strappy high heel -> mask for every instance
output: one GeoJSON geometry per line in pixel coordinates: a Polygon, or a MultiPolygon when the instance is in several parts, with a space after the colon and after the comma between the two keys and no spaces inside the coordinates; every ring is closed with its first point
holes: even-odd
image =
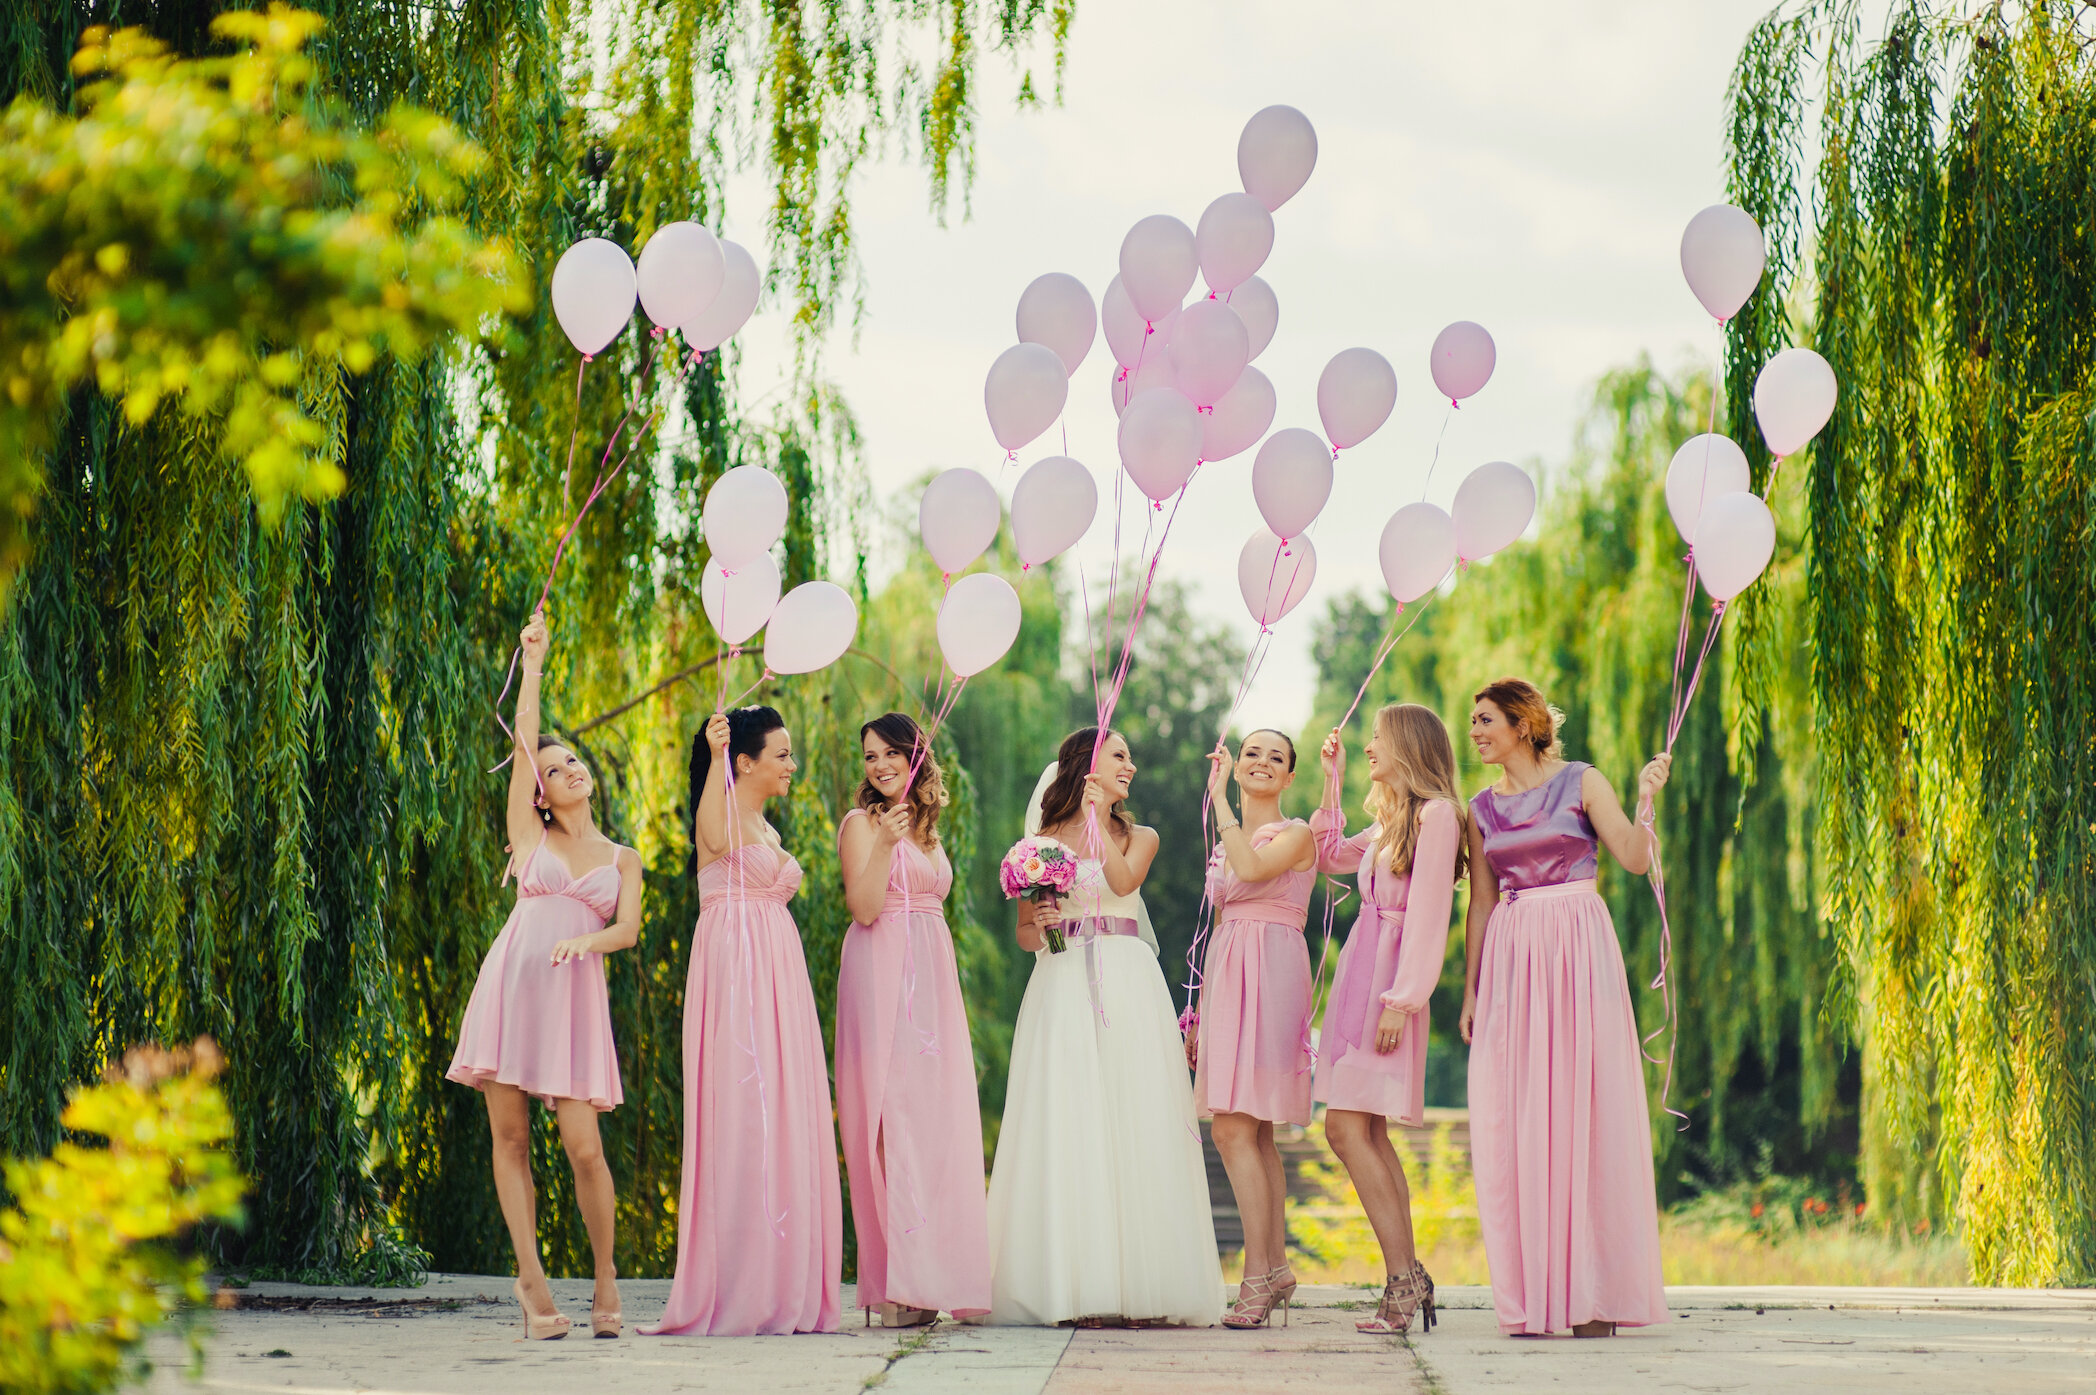
{"type": "Polygon", "coordinates": [[[1370,1318],[1355,1322],[1357,1331],[1367,1334],[1396,1335],[1406,1332],[1426,1295],[1418,1284],[1422,1272],[1416,1265],[1402,1274],[1389,1276],[1374,1313],[1370,1318]]]}
{"type": "Polygon", "coordinates": [[[1285,1263],[1269,1273],[1268,1278],[1273,1287],[1275,1301],[1281,1312],[1283,1326],[1288,1326],[1289,1312],[1298,1283],[1289,1266],[1285,1263]]]}
{"type": "Polygon", "coordinates": [[[1415,1258],[1412,1267],[1414,1289],[1419,1298],[1419,1310],[1422,1320],[1422,1333],[1431,1333],[1437,1321],[1435,1287],[1433,1279],[1421,1262],[1415,1258]]]}
{"type": "Polygon", "coordinates": [[[571,1326],[570,1320],[556,1310],[550,1317],[540,1317],[532,1312],[526,1299],[521,1278],[513,1284],[513,1293],[518,1303],[524,1319],[527,1340],[556,1340],[566,1336],[571,1326]]]}
{"type": "Polygon", "coordinates": [[[1223,1317],[1221,1325],[1234,1330],[1250,1330],[1266,1327],[1277,1299],[1273,1283],[1273,1272],[1269,1271],[1255,1276],[1248,1276],[1241,1281],[1238,1297],[1230,1312],[1223,1317]]]}

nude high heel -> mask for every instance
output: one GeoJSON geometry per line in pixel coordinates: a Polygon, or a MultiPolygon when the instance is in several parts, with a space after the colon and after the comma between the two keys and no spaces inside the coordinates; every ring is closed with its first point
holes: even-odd
{"type": "Polygon", "coordinates": [[[1419,1279],[1423,1271],[1415,1267],[1403,1274],[1389,1276],[1374,1313],[1370,1318],[1356,1322],[1357,1331],[1367,1334],[1396,1335],[1406,1332],[1427,1294],[1420,1288],[1419,1279]]]}
{"type": "Polygon", "coordinates": [[[532,1312],[526,1299],[523,1285],[520,1278],[513,1286],[513,1293],[523,1314],[527,1340],[554,1340],[566,1337],[571,1325],[570,1320],[556,1310],[550,1317],[540,1317],[532,1312]]]}
{"type": "Polygon", "coordinates": [[[1576,1338],[1606,1338],[1615,1336],[1617,1323],[1610,1321],[1597,1319],[1586,1323],[1575,1325],[1572,1330],[1576,1338]]]}
{"type": "Polygon", "coordinates": [[[1239,1295],[1231,1311],[1222,1318],[1222,1325],[1233,1330],[1249,1330],[1266,1327],[1276,1301],[1273,1285],[1273,1275],[1270,1271],[1256,1276],[1248,1276],[1241,1282],[1239,1295]]]}
{"type": "Polygon", "coordinates": [[[1287,1327],[1289,1320],[1289,1311],[1298,1283],[1289,1266],[1285,1263],[1271,1271],[1268,1277],[1273,1286],[1274,1296],[1282,1314],[1282,1325],[1287,1327]]]}

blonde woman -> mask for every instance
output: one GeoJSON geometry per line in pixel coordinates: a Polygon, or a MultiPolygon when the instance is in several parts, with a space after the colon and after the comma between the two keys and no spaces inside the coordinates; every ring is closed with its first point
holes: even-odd
{"type": "Polygon", "coordinates": [[[1416,1256],[1405,1170],[1387,1131],[1390,1120],[1416,1126],[1422,1123],[1428,1028],[1425,1010],[1444,958],[1455,882],[1464,875],[1464,816],[1450,737],[1436,714],[1417,704],[1390,704],[1378,710],[1365,751],[1371,777],[1367,806],[1375,822],[1349,839],[1339,801],[1344,781],[1344,751],[1336,728],[1323,743],[1326,778],[1323,806],[1312,818],[1322,872],[1357,873],[1362,907],[1341,955],[1325,1014],[1315,1078],[1314,1096],[1327,1105],[1326,1136],[1349,1172],[1384,1256],[1386,1284],[1374,1316],[1355,1324],[1364,1332],[1403,1332],[1418,1313],[1427,1332],[1435,1322],[1433,1281],[1416,1256]]]}

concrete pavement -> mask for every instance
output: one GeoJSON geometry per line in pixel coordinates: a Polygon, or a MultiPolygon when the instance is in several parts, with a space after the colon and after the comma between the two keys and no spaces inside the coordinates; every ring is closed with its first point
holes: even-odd
{"type": "MultiPolygon", "coordinates": [[[[893,1332],[850,1325],[839,1335],[735,1339],[636,1338],[594,1342],[581,1330],[558,1342],[524,1343],[507,1279],[435,1275],[421,1290],[326,1289],[258,1283],[237,1295],[248,1306],[213,1313],[202,1383],[187,1382],[178,1344],[161,1338],[150,1391],[299,1395],[477,1395],[483,1392],[735,1392],[912,1395],[1064,1395],[1068,1392],[1318,1391],[1320,1395],[1365,1391],[1457,1395],[1514,1388],[1555,1392],[1734,1391],[1897,1391],[1901,1395],[2035,1395],[2096,1389],[2096,1290],[1672,1288],[1673,1324],[1604,1341],[1510,1340],[1500,1336],[1484,1289],[1444,1289],[1444,1318],[1434,1334],[1403,1339],[1359,1336],[1351,1325],[1374,1298],[1367,1290],[1304,1286],[1288,1326],[1263,1331],[1022,1329],[956,1325],[893,1332]]],[[[666,1298],[667,1281],[630,1280],[622,1285],[629,1321],[653,1318],[666,1298]]],[[[554,1287],[564,1310],[580,1322],[588,1313],[588,1281],[559,1280],[554,1287]]]]}

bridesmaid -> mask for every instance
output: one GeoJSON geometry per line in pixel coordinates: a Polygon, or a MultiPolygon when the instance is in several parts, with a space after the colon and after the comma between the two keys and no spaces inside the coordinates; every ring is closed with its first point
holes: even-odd
{"type": "Polygon", "coordinates": [[[1429,1032],[1425,1009],[1443,963],[1455,882],[1464,875],[1463,816],[1453,749],[1444,724],[1430,709],[1414,704],[1389,704],[1378,710],[1365,752],[1372,778],[1366,804],[1375,821],[1362,833],[1347,839],[1340,804],[1345,754],[1336,728],[1322,746],[1327,778],[1321,807],[1312,820],[1325,873],[1357,873],[1362,907],[1341,954],[1325,1015],[1314,1091],[1327,1106],[1326,1136],[1347,1168],[1383,1253],[1387,1280],[1375,1314],[1355,1325],[1363,1332],[1404,1332],[1416,1312],[1429,1332],[1435,1321],[1433,1280],[1416,1256],[1407,1178],[1387,1128],[1391,1120],[1416,1127],[1423,1123],[1425,1065],[1429,1032]]]}
{"type": "Polygon", "coordinates": [[[766,800],[788,795],[796,765],[783,719],[771,707],[753,706],[711,717],[693,749],[690,788],[701,912],[694,935],[686,988],[683,1048],[685,1115],[676,1271],[665,1314],[647,1335],[744,1335],[836,1331],[840,1325],[841,1203],[825,1052],[799,931],[786,905],[799,888],[801,869],[762,814],[766,800]]]}
{"type": "Polygon", "coordinates": [[[884,1326],[919,1326],[946,1310],[958,1317],[988,1312],[991,1295],[982,1134],[972,1048],[950,932],[941,909],[954,875],[937,827],[947,794],[939,766],[912,718],[892,711],[861,727],[864,779],[838,830],[840,865],[853,926],[845,938],[839,975],[836,1026],[837,1115],[848,1171],[858,1243],[858,1302],[869,1314],[878,1307],[884,1326]]]}
{"type": "Polygon", "coordinates": [[[1222,1324],[1235,1330],[1264,1327],[1277,1303],[1285,1315],[1296,1284],[1286,1256],[1285,1176],[1274,1136],[1274,1123],[1308,1124],[1312,1118],[1310,1032],[1313,975],[1303,934],[1318,853],[1308,824],[1281,816],[1280,797],[1295,779],[1296,751],[1289,737],[1265,728],[1245,737],[1233,769],[1221,747],[1212,756],[1209,790],[1219,829],[1219,846],[1209,868],[1207,885],[1216,918],[1204,965],[1199,1012],[1186,1044],[1200,1114],[1213,1119],[1212,1135],[1229,1177],[1244,1227],[1244,1275],[1236,1302],[1222,1324]],[[1233,772],[1241,796],[1243,825],[1229,807],[1226,786],[1233,772]]]}
{"type": "MultiPolygon", "coordinates": [[[[1501,767],[1501,779],[1474,797],[1469,846],[1476,875],[1466,925],[1466,990],[1460,1030],[1470,1044],[1469,1101],[1478,1207],[1499,1322],[1507,1335],[1539,1335],[1568,1328],[1581,1337],[1612,1336],[1617,1326],[1655,1324],[1669,1320],[1662,1283],[1649,1116],[1638,1032],[1612,919],[1596,889],[1597,845],[1605,844],[1625,870],[1642,875],[1653,860],[1650,836],[1625,816],[1610,781],[1590,765],[1563,760],[1555,734],[1560,717],[1531,683],[1509,677],[1475,694],[1470,736],[1483,763],[1501,767]]],[[[1671,759],[1663,754],[1647,764],[1639,777],[1640,799],[1654,798],[1667,781],[1671,759]]]]}
{"type": "Polygon", "coordinates": [[[623,1326],[614,1265],[615,1191],[598,1132],[597,1115],[622,1101],[602,955],[636,944],[643,895],[639,855],[609,839],[592,822],[590,771],[571,750],[539,732],[540,677],[550,638],[542,613],[535,613],[519,637],[523,659],[506,819],[518,892],[513,912],[483,961],[446,1077],[482,1091],[490,1118],[495,1186],[520,1270],[515,1288],[529,1339],[563,1338],[571,1323],[556,1309],[538,1253],[534,1183],[530,1166],[531,1098],[554,1110],[590,1242],[596,1277],[591,1317],[595,1337],[617,1338],[623,1326]]]}

